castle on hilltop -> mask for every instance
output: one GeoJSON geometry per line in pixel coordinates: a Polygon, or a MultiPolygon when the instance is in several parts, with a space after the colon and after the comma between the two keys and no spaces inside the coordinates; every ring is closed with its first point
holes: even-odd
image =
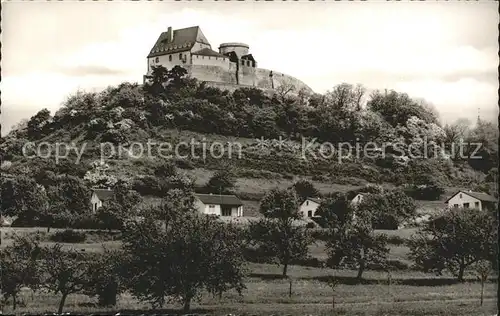
{"type": "Polygon", "coordinates": [[[160,35],[147,57],[147,75],[151,74],[153,66],[161,66],[170,69],[177,65],[185,68],[190,76],[205,82],[209,85],[231,90],[240,87],[253,87],[263,89],[275,89],[283,85],[292,86],[296,91],[303,90],[313,92],[308,86],[301,81],[291,76],[278,72],[257,67],[257,62],[253,55],[249,53],[249,45],[235,42],[220,44],[218,53],[212,49],[211,45],[198,26],[174,30],[170,27],[160,35]]]}

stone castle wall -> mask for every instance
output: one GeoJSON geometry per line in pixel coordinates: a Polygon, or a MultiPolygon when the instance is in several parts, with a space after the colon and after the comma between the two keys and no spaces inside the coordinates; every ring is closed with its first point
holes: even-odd
{"type": "Polygon", "coordinates": [[[230,63],[228,68],[219,66],[203,65],[183,65],[191,76],[201,81],[205,81],[213,86],[217,86],[221,88],[226,87],[230,87],[232,88],[227,90],[233,90],[234,86],[249,87],[254,87],[266,90],[274,89],[278,88],[281,84],[290,84],[294,85],[297,91],[304,89],[312,93],[312,89],[298,79],[288,75],[279,72],[273,71],[272,82],[270,76],[271,70],[240,65],[237,71],[235,63],[230,63]]]}

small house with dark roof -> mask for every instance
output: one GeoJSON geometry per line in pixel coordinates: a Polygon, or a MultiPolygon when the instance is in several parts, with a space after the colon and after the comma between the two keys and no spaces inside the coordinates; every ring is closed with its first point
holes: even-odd
{"type": "Polygon", "coordinates": [[[105,201],[109,200],[113,197],[114,191],[110,189],[99,189],[95,188],[97,189],[92,189],[91,201],[92,209],[95,212],[101,207],[105,201]]]}
{"type": "Polygon", "coordinates": [[[311,198],[308,198],[303,202],[299,208],[299,212],[302,216],[302,218],[307,218],[318,217],[320,216],[316,214],[317,209],[321,203],[321,199],[315,198],[309,197],[311,198]]]}
{"type": "Polygon", "coordinates": [[[448,208],[466,208],[477,209],[481,210],[486,209],[494,210],[498,201],[496,198],[488,194],[480,192],[467,191],[463,190],[459,190],[448,198],[445,202],[448,208]]]}
{"type": "Polygon", "coordinates": [[[195,194],[195,206],[200,212],[204,214],[220,216],[227,217],[243,217],[243,203],[237,196],[233,195],[207,194],[195,194]]]}

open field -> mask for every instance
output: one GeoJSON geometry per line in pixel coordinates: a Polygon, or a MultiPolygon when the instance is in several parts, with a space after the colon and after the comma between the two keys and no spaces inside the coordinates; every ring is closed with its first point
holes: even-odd
{"type": "MultiPolygon", "coordinates": [[[[220,315],[224,313],[255,313],[259,315],[269,315],[273,313],[296,315],[332,315],[332,291],[325,281],[329,276],[334,274],[341,280],[335,291],[336,310],[339,315],[493,315],[495,310],[496,284],[492,282],[487,283],[485,290],[485,304],[481,307],[479,303],[480,284],[476,282],[457,283],[448,277],[436,277],[416,272],[393,272],[392,286],[388,286],[386,273],[368,271],[361,285],[354,279],[355,271],[334,271],[330,269],[307,268],[298,266],[290,266],[290,276],[292,280],[292,297],[289,296],[289,281],[279,278],[280,267],[273,265],[249,264],[249,272],[246,282],[247,289],[240,296],[234,292],[225,293],[220,299],[207,294],[202,295],[201,300],[192,306],[199,311],[220,315]]],[[[119,298],[118,306],[112,309],[95,307],[95,300],[83,295],[72,295],[68,297],[65,311],[77,313],[116,311],[142,311],[149,310],[149,305],[138,301],[128,294],[124,294],[119,298]]],[[[37,293],[33,295],[27,289],[22,296],[26,306],[20,307],[16,312],[28,312],[33,313],[52,312],[56,309],[59,297],[48,293],[37,293]]],[[[175,309],[180,307],[174,304],[165,306],[166,309],[175,309]]],[[[9,305],[3,310],[9,313],[9,305]]]]}
{"type": "MultiPolygon", "coordinates": [[[[485,302],[483,306],[479,306],[480,285],[473,275],[468,274],[466,283],[459,283],[450,275],[440,276],[409,270],[391,272],[391,285],[389,285],[387,272],[366,270],[362,282],[355,279],[356,271],[298,266],[289,266],[289,276],[292,281],[292,296],[289,295],[290,280],[280,278],[281,269],[278,265],[249,263],[247,269],[246,288],[240,297],[235,291],[226,293],[220,298],[214,298],[206,292],[193,306],[194,312],[221,315],[230,313],[242,314],[269,315],[273,314],[290,315],[407,315],[495,315],[497,285],[495,277],[491,277],[485,288],[485,302]],[[335,289],[335,312],[332,311],[332,290],[326,282],[334,274],[340,282],[335,289]]],[[[137,301],[131,294],[126,293],[120,296],[117,306],[113,308],[101,308],[96,305],[96,299],[81,294],[68,296],[64,312],[91,313],[118,311],[132,313],[153,312],[149,304],[137,301]]],[[[21,295],[23,303],[15,311],[19,313],[34,313],[55,312],[60,297],[51,293],[33,293],[26,288],[21,295]]],[[[87,252],[102,252],[102,244],[109,248],[120,248],[120,241],[100,242],[73,244],[64,244],[65,248],[83,249],[87,252]]],[[[2,228],[2,247],[12,243],[12,234],[27,234],[39,231],[46,234],[46,228],[2,228]]],[[[407,247],[391,245],[390,259],[407,260],[407,247]]],[[[310,247],[310,254],[319,259],[326,259],[324,243],[318,242],[310,247]]],[[[177,312],[181,305],[166,305],[162,313],[177,312]]],[[[399,236],[408,237],[414,230],[397,231],[399,236]]],[[[3,313],[11,312],[11,306],[4,306],[3,313]]],[[[51,229],[51,233],[61,229],[51,229]]],[[[48,240],[42,244],[52,244],[48,240]]]]}

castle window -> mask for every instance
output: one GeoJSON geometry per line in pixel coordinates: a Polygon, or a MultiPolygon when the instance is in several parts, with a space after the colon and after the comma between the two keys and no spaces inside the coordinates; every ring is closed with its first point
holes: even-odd
{"type": "Polygon", "coordinates": [[[159,61],[159,57],[156,57],[155,60],[156,63],[160,62],[159,61]]]}
{"type": "Polygon", "coordinates": [[[169,61],[172,61],[172,55],[169,55],[169,61]]]}

